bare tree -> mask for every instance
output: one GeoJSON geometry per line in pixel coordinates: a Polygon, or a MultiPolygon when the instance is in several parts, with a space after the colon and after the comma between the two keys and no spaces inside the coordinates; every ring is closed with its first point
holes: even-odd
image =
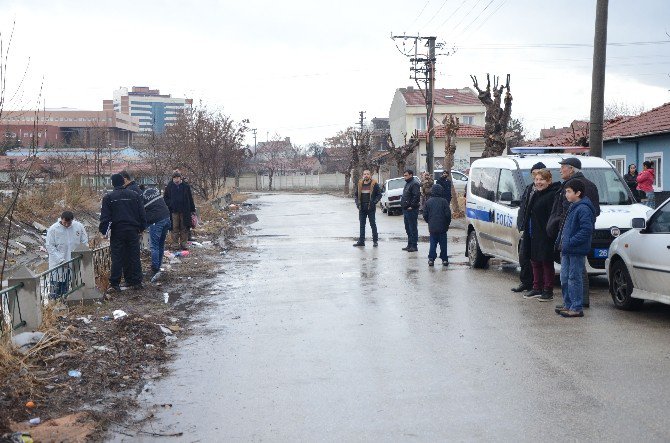
{"type": "Polygon", "coordinates": [[[447,191],[451,193],[451,204],[452,214],[454,218],[459,218],[464,216],[463,212],[461,211],[455,186],[451,172],[454,166],[454,161],[456,149],[456,140],[457,132],[460,127],[459,119],[450,114],[445,116],[442,122],[445,128],[446,137],[445,138],[445,150],[443,170],[447,172],[451,185],[451,189],[447,191]]]}
{"type": "Polygon", "coordinates": [[[278,171],[282,171],[286,168],[288,161],[292,154],[292,146],[287,140],[283,139],[276,134],[272,139],[264,143],[259,147],[256,155],[260,169],[268,174],[269,182],[269,190],[273,190],[273,180],[278,171]]]}
{"type": "Polygon", "coordinates": [[[495,75],[493,89],[491,87],[490,75],[487,73],[487,85],[485,90],[480,89],[476,76],[470,75],[474,86],[477,90],[479,99],[486,108],[485,119],[485,147],[482,157],[484,158],[502,155],[506,148],[505,135],[511,114],[512,98],[510,91],[510,75],[508,74],[505,86],[499,84],[499,77],[495,75]],[[503,90],[506,90],[504,101],[504,109],[501,107],[503,90]]]}
{"type": "Polygon", "coordinates": [[[646,111],[645,106],[641,104],[639,105],[635,105],[619,101],[612,101],[605,106],[604,111],[604,120],[610,120],[614,119],[618,117],[624,117],[635,116],[640,114],[646,111]]]}
{"type": "Polygon", "coordinates": [[[416,129],[408,141],[405,133],[405,143],[398,147],[396,147],[390,134],[387,137],[387,143],[388,145],[387,150],[395,161],[399,174],[402,174],[406,168],[407,158],[414,153],[420,144],[419,132],[416,129]]]}
{"type": "Polygon", "coordinates": [[[326,169],[330,171],[334,170],[345,175],[345,179],[344,188],[344,192],[347,196],[350,192],[350,185],[353,160],[353,153],[349,144],[350,135],[353,131],[353,128],[348,128],[347,130],[339,131],[335,136],[327,138],[324,143],[326,147],[326,155],[325,159],[326,169]]]}

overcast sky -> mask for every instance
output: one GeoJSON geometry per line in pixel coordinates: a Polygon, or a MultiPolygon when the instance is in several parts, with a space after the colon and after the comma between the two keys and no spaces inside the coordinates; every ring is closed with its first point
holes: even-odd
{"type": "MultiPolygon", "coordinates": [[[[191,98],[240,120],[247,117],[258,131],[259,142],[278,133],[300,144],[317,142],[358,121],[358,111],[365,110],[367,118],[387,116],[395,89],[414,84],[409,78],[409,60],[398,52],[390,33],[432,35],[458,49],[452,55],[439,57],[436,87],[471,87],[469,74],[512,74],[513,116],[524,120],[532,136],[544,127],[568,125],[573,119],[589,116],[591,69],[595,0],[451,0],[317,1],[313,0],[159,1],[117,0],[113,2],[2,0],[0,7],[0,28],[6,44],[14,19],[17,23],[9,63],[9,90],[19,81],[30,56],[30,64],[23,92],[8,108],[34,106],[42,76],[46,106],[98,110],[119,86],[142,85],[160,89],[164,93],[191,98]]],[[[670,5],[667,0],[610,1],[606,101],[650,108],[670,101],[670,41],[670,5]]]]}

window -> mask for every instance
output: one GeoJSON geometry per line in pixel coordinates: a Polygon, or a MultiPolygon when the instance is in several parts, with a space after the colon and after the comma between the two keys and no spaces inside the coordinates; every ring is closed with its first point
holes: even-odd
{"type": "Polygon", "coordinates": [[[611,156],[607,156],[606,158],[623,177],[627,172],[626,159],[626,155],[615,155],[611,156]]]}
{"type": "Polygon", "coordinates": [[[474,116],[472,115],[463,115],[461,121],[463,124],[472,125],[474,124],[474,116]]]}
{"type": "Polygon", "coordinates": [[[656,211],[648,222],[646,232],[653,233],[670,233],[670,204],[666,204],[660,208],[656,211]]]}
{"type": "Polygon", "coordinates": [[[498,202],[506,201],[517,202],[521,201],[521,191],[515,178],[512,171],[507,169],[500,169],[500,178],[498,186],[497,199],[498,202]],[[506,194],[504,199],[502,194],[506,194]]]}
{"type": "Polygon", "coordinates": [[[415,120],[415,125],[417,130],[421,131],[425,131],[427,127],[426,122],[426,117],[424,116],[420,117],[416,117],[415,120]]]}
{"type": "Polygon", "coordinates": [[[663,152],[655,152],[653,153],[644,153],[644,161],[648,161],[652,162],[655,175],[654,184],[653,184],[655,192],[663,191],[662,169],[663,165],[663,152]]]}
{"type": "Polygon", "coordinates": [[[470,177],[471,183],[471,190],[474,195],[491,201],[495,200],[498,178],[500,170],[496,168],[482,168],[473,170],[470,177]]]}

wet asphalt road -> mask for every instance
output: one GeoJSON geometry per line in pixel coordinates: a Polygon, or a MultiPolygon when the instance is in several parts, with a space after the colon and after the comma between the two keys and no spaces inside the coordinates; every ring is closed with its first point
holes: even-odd
{"type": "MultiPolygon", "coordinates": [[[[357,231],[357,212],[351,201],[325,195],[261,195],[254,203],[259,221],[251,226],[246,248],[232,254],[219,283],[211,290],[222,294],[201,319],[208,333],[182,341],[171,375],[151,386],[139,397],[144,409],[169,402],[173,408],[156,408],[156,419],[144,427],[145,432],[185,432],[183,437],[169,441],[339,441],[554,440],[669,441],[670,433],[670,307],[648,302],[639,313],[615,311],[603,280],[591,293],[591,306],[583,319],[563,319],[552,312],[555,304],[526,300],[508,290],[519,281],[515,269],[493,266],[487,270],[468,269],[463,254],[466,233],[458,228],[450,231],[451,266],[427,267],[427,243],[421,241],[418,253],[406,253],[402,217],[379,214],[380,247],[352,248],[357,231]]],[[[150,436],[131,439],[117,435],[118,441],[154,441],[150,436]]],[[[428,235],[422,222],[419,235],[428,235]]]]}

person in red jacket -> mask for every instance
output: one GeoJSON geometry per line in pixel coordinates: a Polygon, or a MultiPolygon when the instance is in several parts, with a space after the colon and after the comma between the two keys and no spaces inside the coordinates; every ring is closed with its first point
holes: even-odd
{"type": "Polygon", "coordinates": [[[646,196],[646,200],[645,204],[651,208],[655,208],[655,197],[654,192],[653,185],[655,178],[655,172],[653,168],[653,163],[649,161],[645,161],[643,164],[643,171],[639,173],[636,180],[638,184],[637,189],[640,191],[644,192],[646,196]]]}

